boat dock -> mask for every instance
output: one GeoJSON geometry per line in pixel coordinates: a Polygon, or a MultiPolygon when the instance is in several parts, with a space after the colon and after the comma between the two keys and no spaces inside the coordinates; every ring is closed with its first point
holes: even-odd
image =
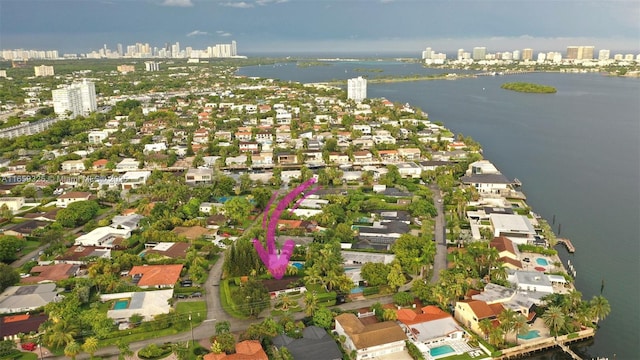
{"type": "Polygon", "coordinates": [[[568,252],[571,253],[575,253],[575,251],[576,251],[574,246],[569,239],[563,238],[558,238],[557,240],[559,244],[560,243],[564,244],[567,249],[568,252]]]}
{"type": "Polygon", "coordinates": [[[557,339],[551,338],[547,338],[537,341],[533,341],[510,348],[503,349],[501,355],[494,357],[494,359],[499,360],[515,359],[532,356],[536,353],[559,347],[564,352],[570,356],[574,360],[583,360],[569,348],[568,344],[586,340],[594,337],[595,333],[594,329],[590,328],[568,335],[557,336],[557,339]]]}

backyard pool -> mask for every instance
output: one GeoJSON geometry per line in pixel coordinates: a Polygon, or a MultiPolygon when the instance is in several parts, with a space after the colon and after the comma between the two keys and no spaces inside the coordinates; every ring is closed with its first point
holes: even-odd
{"type": "Polygon", "coordinates": [[[517,335],[518,338],[526,340],[534,339],[535,338],[540,337],[539,332],[539,330],[530,330],[525,334],[521,335],[517,335]]]}
{"type": "Polygon", "coordinates": [[[538,265],[547,266],[549,265],[548,261],[546,259],[542,258],[536,258],[536,262],[538,265]]]}
{"type": "Polygon", "coordinates": [[[455,352],[455,351],[451,346],[447,345],[442,345],[444,346],[440,346],[430,349],[430,355],[436,357],[434,356],[439,356],[455,352]]]}
{"type": "Polygon", "coordinates": [[[116,300],[115,304],[114,302],[113,310],[119,310],[126,309],[128,308],[129,300],[127,299],[123,299],[119,300],[116,300]]]}

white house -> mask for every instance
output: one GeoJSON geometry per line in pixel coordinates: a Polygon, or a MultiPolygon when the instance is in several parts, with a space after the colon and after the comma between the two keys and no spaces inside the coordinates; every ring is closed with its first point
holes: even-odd
{"type": "Polygon", "coordinates": [[[190,185],[211,184],[213,180],[213,169],[203,168],[191,168],[186,171],[185,177],[185,184],[190,185]]]}
{"type": "Polygon", "coordinates": [[[99,227],[75,239],[74,245],[81,245],[87,247],[95,247],[112,248],[117,245],[113,242],[118,238],[129,238],[131,235],[131,231],[126,229],[118,229],[111,227],[99,227]]]}
{"type": "Polygon", "coordinates": [[[93,130],[95,131],[90,131],[88,134],[88,140],[89,144],[101,144],[104,140],[108,138],[109,134],[107,131],[103,130],[93,130]]]}
{"type": "Polygon", "coordinates": [[[80,192],[74,191],[76,192],[70,192],[60,195],[56,200],[56,207],[65,208],[71,203],[79,201],[86,201],[90,199],[92,193],[86,192],[80,192]]]}
{"type": "Polygon", "coordinates": [[[13,211],[17,211],[24,206],[25,200],[24,202],[24,197],[0,197],[0,209],[3,205],[7,205],[8,209],[13,211]]]}
{"type": "Polygon", "coordinates": [[[167,150],[167,144],[163,142],[159,142],[161,143],[157,143],[145,144],[144,147],[143,153],[148,154],[146,153],[159,152],[166,150],[167,150]]]}
{"type": "Polygon", "coordinates": [[[117,164],[115,170],[118,172],[123,172],[140,169],[139,168],[140,164],[140,162],[135,159],[131,158],[125,158],[117,164]]]}
{"type": "Polygon", "coordinates": [[[525,215],[492,213],[488,216],[494,231],[494,237],[504,236],[508,238],[516,244],[526,244],[528,241],[533,239],[536,234],[535,230],[530,220],[525,215]]]}
{"type": "Polygon", "coordinates": [[[415,179],[420,178],[422,172],[422,168],[418,165],[415,163],[411,162],[408,162],[404,163],[400,163],[396,164],[397,167],[400,174],[403,178],[413,178],[415,179]]]}
{"type": "Polygon", "coordinates": [[[134,189],[132,188],[137,188],[145,184],[147,180],[151,175],[151,171],[129,171],[121,176],[121,185],[123,190],[134,189]]]}
{"type": "Polygon", "coordinates": [[[83,171],[86,169],[83,160],[68,160],[61,163],[61,171],[66,172],[78,172],[83,171]]]}
{"type": "Polygon", "coordinates": [[[143,321],[152,321],[156,315],[163,314],[168,314],[172,308],[169,301],[173,296],[173,289],[167,289],[165,290],[121,293],[100,295],[100,300],[103,302],[114,300],[120,304],[125,304],[113,308],[107,311],[107,317],[111,318],[117,323],[121,323],[128,322],[131,316],[135,314],[139,314],[143,317],[143,321]]]}

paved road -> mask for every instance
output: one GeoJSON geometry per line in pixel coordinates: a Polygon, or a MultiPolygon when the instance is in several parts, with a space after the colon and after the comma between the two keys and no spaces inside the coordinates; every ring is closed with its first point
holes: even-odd
{"type": "Polygon", "coordinates": [[[435,224],[434,233],[436,245],[436,254],[434,260],[433,275],[431,279],[431,283],[436,283],[439,279],[440,271],[447,268],[447,251],[445,231],[446,227],[446,223],[444,213],[444,206],[440,190],[438,186],[433,183],[430,187],[434,195],[435,205],[438,213],[435,219],[435,224]]]}

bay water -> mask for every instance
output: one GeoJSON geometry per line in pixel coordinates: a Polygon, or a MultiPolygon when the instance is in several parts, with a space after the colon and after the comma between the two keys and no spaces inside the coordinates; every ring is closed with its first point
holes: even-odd
{"type": "MultiPolygon", "coordinates": [[[[507,177],[520,179],[529,205],[552,224],[559,236],[569,238],[576,247],[576,253],[570,254],[562,247],[557,248],[564,263],[569,259],[577,271],[576,286],[586,300],[602,293],[611,303],[611,313],[600,325],[594,340],[571,346],[582,358],[640,359],[640,79],[612,77],[597,73],[532,73],[519,75],[491,76],[454,80],[438,80],[368,84],[368,98],[386,98],[394,102],[407,103],[428,113],[431,121],[439,121],[454,132],[470,136],[482,144],[484,157],[493,162],[507,177]],[[553,86],[557,89],[557,94],[524,94],[501,89],[500,84],[514,81],[529,82],[553,86]]],[[[246,67],[239,70],[238,75],[254,76],[306,83],[357,77],[423,75],[455,71],[426,69],[419,64],[367,61],[363,62],[331,62],[324,66],[299,67],[294,63],[246,67]]],[[[558,350],[536,356],[541,359],[564,359],[568,356],[558,350]]]]}

